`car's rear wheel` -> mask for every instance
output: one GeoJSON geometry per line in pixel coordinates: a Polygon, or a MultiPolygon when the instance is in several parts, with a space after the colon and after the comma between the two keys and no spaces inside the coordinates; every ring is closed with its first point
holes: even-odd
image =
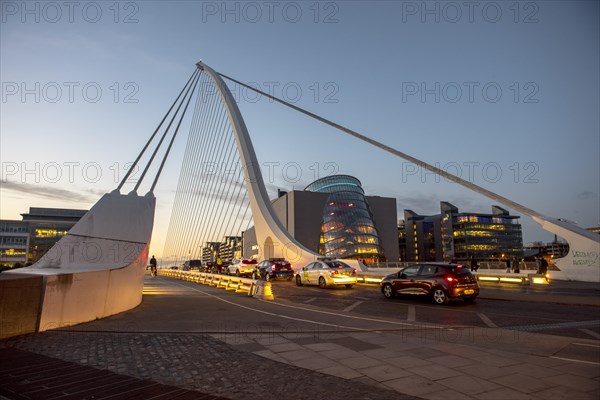
{"type": "Polygon", "coordinates": [[[473,304],[476,302],[477,296],[472,296],[470,297],[464,297],[463,300],[468,303],[473,304]]]}
{"type": "Polygon", "coordinates": [[[236,269],[235,275],[238,277],[242,276],[241,275],[239,269],[236,269]]]}
{"type": "Polygon", "coordinates": [[[382,290],[384,297],[390,299],[396,296],[394,295],[396,294],[391,284],[389,283],[385,283],[382,290]]]}
{"type": "Polygon", "coordinates": [[[347,284],[344,286],[348,289],[351,289],[353,286],[353,284],[347,284]]]}
{"type": "Polygon", "coordinates": [[[271,280],[270,275],[271,274],[267,273],[265,275],[265,279],[266,281],[270,281],[271,280]]]}
{"type": "Polygon", "coordinates": [[[325,288],[326,286],[326,282],[324,277],[319,277],[319,287],[321,288],[325,288]]]}
{"type": "Polygon", "coordinates": [[[438,287],[439,288],[434,288],[432,295],[433,301],[437,304],[447,304],[450,300],[446,292],[442,288],[438,287]]]}
{"type": "Polygon", "coordinates": [[[300,275],[296,275],[296,285],[299,286],[303,286],[303,285],[300,275]]]}

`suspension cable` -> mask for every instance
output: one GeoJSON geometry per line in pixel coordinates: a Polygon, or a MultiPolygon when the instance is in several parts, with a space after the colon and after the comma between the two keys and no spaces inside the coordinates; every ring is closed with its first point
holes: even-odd
{"type": "Polygon", "coordinates": [[[152,163],[157,153],[168,133],[170,128],[174,121],[189,92],[193,85],[191,83],[188,87],[183,99],[179,104],[168,125],[159,142],[151,156],[141,176],[134,189],[134,191],[137,191],[142,182],[152,163]]]}
{"type": "Polygon", "coordinates": [[[182,113],[174,133],[173,134],[170,141],[161,163],[150,190],[150,192],[153,192],[155,187],[162,172],[164,166],[168,157],[173,144],[185,116],[185,115],[194,93],[200,76],[198,73],[194,82],[191,87],[192,87],[192,91],[189,96],[185,107],[182,113]]]}
{"type": "Polygon", "coordinates": [[[541,216],[541,214],[529,208],[457,176],[393,148],[325,118],[290,103],[221,73],[217,72],[218,75],[242,86],[248,89],[265,96],[270,99],[284,105],[343,132],[401,158],[409,161],[423,168],[485,196],[500,202],[528,216],[541,216]]]}
{"type": "Polygon", "coordinates": [[[195,69],[187,82],[184,86],[179,94],[165,115],[150,138],[145,145],[133,163],[128,170],[126,174],[118,186],[116,190],[120,191],[139,161],[154,138],[160,129],[162,125],[185,90],[185,89],[191,81],[197,69],[195,69]]]}

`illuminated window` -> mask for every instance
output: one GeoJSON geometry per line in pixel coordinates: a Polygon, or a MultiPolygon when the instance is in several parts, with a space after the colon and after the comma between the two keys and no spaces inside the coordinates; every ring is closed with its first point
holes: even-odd
{"type": "Polygon", "coordinates": [[[60,231],[53,229],[36,229],[35,233],[35,237],[38,238],[47,238],[60,237],[65,235],[69,232],[67,231],[60,231]]]}

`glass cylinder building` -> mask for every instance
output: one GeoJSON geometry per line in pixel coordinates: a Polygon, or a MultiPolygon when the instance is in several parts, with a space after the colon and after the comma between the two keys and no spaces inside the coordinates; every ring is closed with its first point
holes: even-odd
{"type": "Polygon", "coordinates": [[[320,179],[308,185],[304,190],[329,194],[323,213],[319,250],[319,253],[327,257],[337,258],[356,259],[372,262],[385,260],[383,248],[374,222],[373,215],[369,207],[359,180],[351,176],[345,175],[335,175],[320,179]]]}

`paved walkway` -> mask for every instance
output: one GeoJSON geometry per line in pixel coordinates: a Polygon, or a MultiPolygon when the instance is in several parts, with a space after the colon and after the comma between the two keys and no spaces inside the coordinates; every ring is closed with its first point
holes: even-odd
{"type": "Polygon", "coordinates": [[[10,348],[0,349],[0,397],[23,399],[55,399],[62,400],[91,398],[95,399],[128,400],[138,399],[143,400],[190,400],[194,399],[211,400],[228,400],[221,397],[217,397],[172,386],[162,385],[152,381],[137,379],[132,377],[68,362],[26,351],[10,348]]]}
{"type": "MultiPolygon", "coordinates": [[[[306,329],[297,322],[294,330],[283,330],[274,322],[283,316],[272,313],[253,325],[247,322],[261,316],[246,310],[234,319],[240,323],[236,329],[230,329],[232,314],[226,307],[237,299],[236,295],[201,285],[203,295],[192,289],[191,284],[160,277],[152,280],[142,305],[134,310],[72,329],[25,336],[0,342],[0,347],[20,349],[132,377],[233,399],[355,399],[582,399],[598,399],[600,392],[600,342],[539,334],[487,328],[414,326],[386,331],[359,331],[319,328],[306,329]],[[209,322],[220,309],[224,330],[209,322]],[[215,296],[224,298],[225,302],[218,302],[215,296]]],[[[244,299],[245,306],[259,301],[254,299],[244,299]]]]}

